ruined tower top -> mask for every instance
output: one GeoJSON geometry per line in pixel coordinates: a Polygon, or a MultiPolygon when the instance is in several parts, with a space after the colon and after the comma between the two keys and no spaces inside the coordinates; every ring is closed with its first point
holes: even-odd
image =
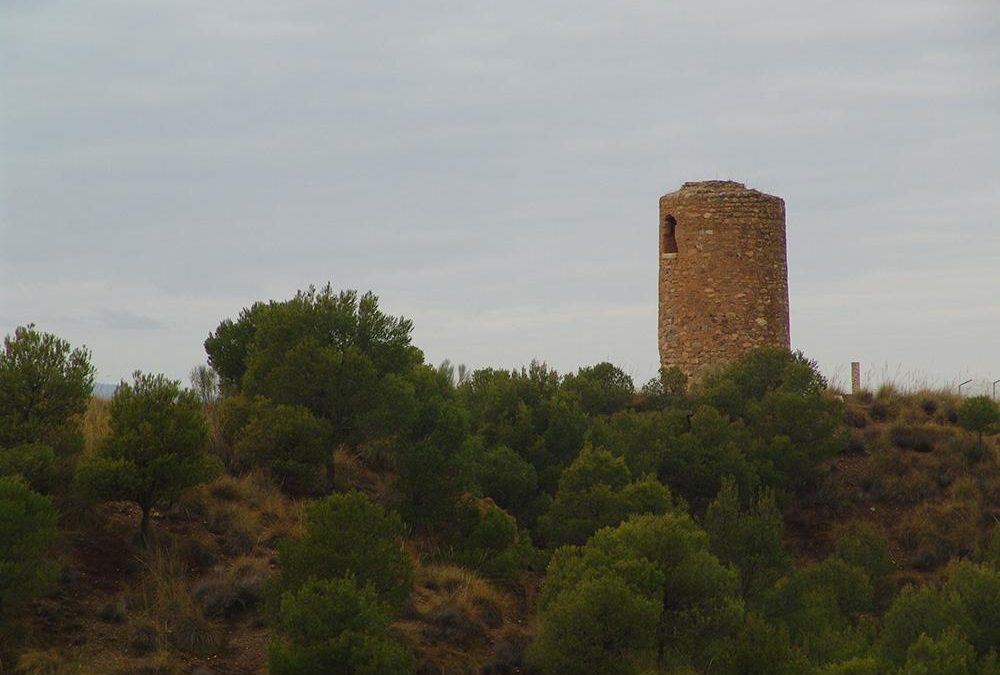
{"type": "Polygon", "coordinates": [[[674,192],[664,195],[660,200],[672,198],[682,195],[689,197],[699,195],[707,199],[716,199],[737,198],[748,194],[764,200],[773,200],[784,203],[781,198],[761,192],[755,189],[747,188],[744,183],[728,180],[709,180],[705,181],[691,181],[683,183],[680,189],[674,192]]]}
{"type": "Polygon", "coordinates": [[[678,368],[691,379],[698,379],[707,368],[735,360],[751,348],[762,346],[790,347],[784,201],[734,181],[714,180],[684,183],[680,189],[662,196],[659,203],[659,345],[661,366],[678,368]]]}

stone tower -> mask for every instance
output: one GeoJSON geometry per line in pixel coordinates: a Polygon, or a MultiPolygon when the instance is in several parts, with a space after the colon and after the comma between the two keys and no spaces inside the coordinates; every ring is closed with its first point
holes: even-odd
{"type": "Polygon", "coordinates": [[[784,200],[731,181],[686,182],[680,189],[659,199],[659,353],[662,367],[676,367],[693,380],[697,380],[706,367],[731,362],[753,347],[765,346],[790,347],[784,200]]]}

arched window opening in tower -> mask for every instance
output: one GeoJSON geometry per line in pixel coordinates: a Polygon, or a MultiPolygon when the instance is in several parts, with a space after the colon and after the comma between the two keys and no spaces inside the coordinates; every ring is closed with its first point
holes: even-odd
{"type": "Polygon", "coordinates": [[[665,219],[663,231],[663,244],[662,251],[664,254],[673,253],[677,253],[678,249],[676,239],[676,232],[677,220],[671,215],[667,215],[665,219]]]}

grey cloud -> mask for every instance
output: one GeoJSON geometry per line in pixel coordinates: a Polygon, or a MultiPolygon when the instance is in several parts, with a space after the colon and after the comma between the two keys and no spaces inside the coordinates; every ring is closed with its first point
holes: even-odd
{"type": "Polygon", "coordinates": [[[917,289],[929,287],[936,311],[981,305],[970,284],[995,284],[1000,134],[1000,6],[982,0],[807,3],[779,0],[762,6],[735,0],[694,3],[634,2],[341,2],[230,0],[208,4],[185,0],[136,3],[8,2],[0,12],[4,117],[0,124],[0,289],[28,282],[3,308],[13,318],[38,306],[79,336],[79,307],[137,307],[165,329],[136,335],[108,316],[89,342],[113,380],[149,363],[180,378],[202,357],[200,342],[217,321],[258,298],[283,297],[312,282],[375,289],[388,308],[415,318],[419,345],[435,360],[514,364],[540,356],[563,370],[604,358],[655,371],[655,199],[687,179],[733,178],[786,197],[794,331],[796,343],[831,369],[850,356],[923,365],[928,351],[941,355],[941,369],[993,367],[1000,313],[986,311],[958,353],[946,319],[921,322],[922,344],[885,344],[922,309],[917,289]],[[845,330],[852,318],[840,302],[896,308],[864,314],[866,330],[845,330]],[[100,298],[38,290],[46,280],[86,288],[99,281],[100,298]],[[150,294],[146,303],[122,290],[138,284],[150,294]]]}
{"type": "Polygon", "coordinates": [[[97,322],[102,328],[125,331],[142,330],[160,330],[166,328],[165,324],[155,319],[126,310],[106,309],[99,309],[95,316],[97,322]]]}

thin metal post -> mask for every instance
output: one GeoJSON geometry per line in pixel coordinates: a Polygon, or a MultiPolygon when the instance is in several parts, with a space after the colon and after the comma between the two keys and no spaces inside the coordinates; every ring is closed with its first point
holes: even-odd
{"type": "Polygon", "coordinates": [[[1000,379],[996,380],[992,383],[993,394],[993,398],[996,399],[997,393],[996,395],[997,388],[997,384],[1000,383],[1000,379]]]}
{"type": "Polygon", "coordinates": [[[967,385],[973,381],[973,379],[969,379],[964,382],[958,385],[958,393],[960,397],[962,393],[961,391],[962,387],[967,385]]]}

